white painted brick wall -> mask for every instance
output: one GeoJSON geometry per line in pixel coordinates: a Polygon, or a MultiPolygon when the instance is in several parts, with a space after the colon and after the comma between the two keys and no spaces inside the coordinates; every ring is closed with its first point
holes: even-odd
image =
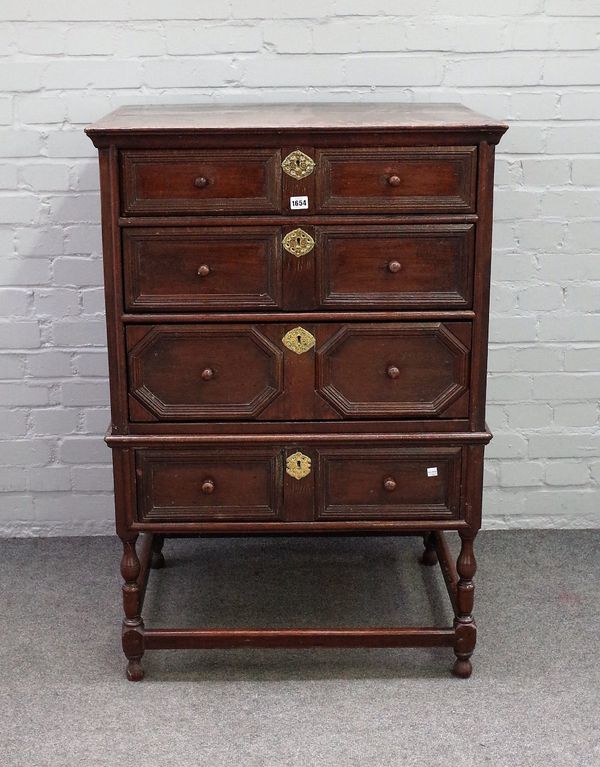
{"type": "Polygon", "coordinates": [[[304,0],[299,4],[277,0],[142,0],[77,3],[67,0],[3,0],[0,9],[0,306],[0,535],[111,532],[112,528],[110,456],[101,439],[108,420],[96,150],[82,132],[85,125],[119,105],[129,103],[286,101],[303,100],[459,101],[511,124],[498,153],[488,419],[496,434],[486,464],[485,522],[488,527],[600,527],[600,424],[600,5],[598,0],[503,0],[502,4],[468,0],[304,0]]]}

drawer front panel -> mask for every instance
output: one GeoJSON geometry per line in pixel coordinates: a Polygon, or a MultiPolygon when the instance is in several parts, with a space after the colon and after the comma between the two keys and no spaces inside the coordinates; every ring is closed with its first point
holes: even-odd
{"type": "Polygon", "coordinates": [[[327,212],[473,212],[476,206],[476,147],[435,147],[413,148],[402,147],[398,148],[346,149],[319,149],[316,154],[317,177],[316,181],[317,209],[327,212]]]}
{"type": "Polygon", "coordinates": [[[268,446],[155,447],[136,450],[135,465],[137,521],[165,523],[281,521],[287,522],[385,520],[458,520],[464,517],[462,490],[465,486],[467,464],[460,446],[381,446],[366,443],[346,447],[327,444],[315,447],[279,444],[268,446]],[[300,471],[293,470],[300,458],[304,461],[300,471]]]}
{"type": "Polygon", "coordinates": [[[357,308],[469,308],[472,303],[472,289],[474,250],[474,225],[465,225],[323,227],[317,230],[318,290],[319,307],[344,309],[357,308]]]}
{"type": "Polygon", "coordinates": [[[316,352],[316,369],[317,391],[345,418],[385,417],[402,418],[448,416],[452,406],[452,417],[466,417],[468,410],[467,400],[469,367],[470,328],[469,323],[393,323],[347,324],[339,327],[316,352]]]}
{"type": "Polygon", "coordinates": [[[169,150],[147,151],[123,151],[122,156],[122,206],[124,215],[154,214],[158,215],[203,213],[230,214],[235,212],[250,213],[278,212],[281,204],[281,175],[279,150],[263,149],[241,149],[212,151],[179,151],[169,150]]]}
{"type": "Polygon", "coordinates": [[[136,228],[123,230],[125,301],[127,309],[135,311],[181,311],[265,309],[280,308],[282,292],[279,228],[264,227],[215,228],[189,229],[168,228],[162,229],[136,228]]]}
{"type": "Polygon", "coordinates": [[[402,448],[357,447],[351,448],[324,448],[318,450],[318,468],[316,510],[316,518],[322,520],[401,519],[460,519],[461,483],[461,447],[415,448],[402,448]]]}
{"type": "Polygon", "coordinates": [[[130,391],[137,401],[157,420],[249,419],[256,416],[283,391],[283,353],[257,327],[233,325],[212,326],[192,325],[165,325],[159,326],[129,328],[128,340],[132,346],[129,356],[130,391]]]}
{"type": "Polygon", "coordinates": [[[258,520],[275,521],[281,519],[283,486],[282,459],[281,450],[276,448],[249,448],[242,450],[218,448],[202,449],[197,448],[186,450],[139,450],[136,456],[136,476],[138,493],[137,514],[139,521],[173,522],[258,520]]]}
{"type": "Polygon", "coordinates": [[[133,421],[169,420],[180,421],[217,420],[320,420],[381,417],[388,418],[459,418],[468,416],[470,323],[409,322],[403,323],[310,323],[300,326],[276,323],[268,324],[179,325],[129,326],[127,332],[129,355],[130,415],[133,421]]]}

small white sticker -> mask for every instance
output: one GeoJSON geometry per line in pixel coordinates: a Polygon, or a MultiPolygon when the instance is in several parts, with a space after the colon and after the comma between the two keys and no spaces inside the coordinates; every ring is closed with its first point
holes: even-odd
{"type": "Polygon", "coordinates": [[[437,467],[428,467],[427,470],[427,476],[430,477],[434,477],[438,476],[438,471],[437,467]]]}
{"type": "Polygon", "coordinates": [[[309,205],[308,200],[308,196],[295,196],[297,197],[292,196],[290,199],[290,208],[293,210],[304,209],[308,209],[309,205]]]}

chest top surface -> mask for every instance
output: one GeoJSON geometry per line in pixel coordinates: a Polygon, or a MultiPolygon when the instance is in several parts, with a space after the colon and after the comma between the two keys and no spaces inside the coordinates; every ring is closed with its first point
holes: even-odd
{"type": "Polygon", "coordinates": [[[492,143],[497,141],[507,128],[505,124],[477,113],[459,104],[364,103],[290,103],[250,105],[160,105],[122,106],[85,129],[92,139],[99,135],[126,133],[151,132],[177,133],[227,131],[296,131],[309,128],[318,130],[393,131],[446,130],[471,132],[478,130],[488,134],[492,143]]]}

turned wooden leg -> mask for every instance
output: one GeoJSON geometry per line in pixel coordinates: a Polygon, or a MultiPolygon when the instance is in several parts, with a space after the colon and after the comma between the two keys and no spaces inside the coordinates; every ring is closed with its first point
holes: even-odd
{"type": "Polygon", "coordinates": [[[456,636],[454,648],[456,659],[453,669],[453,674],[458,677],[468,678],[472,672],[471,656],[475,647],[476,639],[476,625],[472,614],[474,599],[474,590],[473,577],[476,571],[476,562],[473,547],[476,531],[470,530],[460,530],[459,534],[461,539],[461,549],[457,561],[457,572],[459,577],[456,595],[456,614],[454,625],[456,636]]]}
{"type": "Polygon", "coordinates": [[[420,561],[422,565],[433,566],[439,562],[435,545],[435,541],[433,533],[428,533],[423,536],[423,541],[425,548],[420,561]]]}
{"type": "Polygon", "coordinates": [[[162,569],[165,565],[165,560],[162,551],[164,543],[164,536],[155,534],[152,541],[152,556],[150,565],[152,569],[162,569]]]}
{"type": "Polygon", "coordinates": [[[141,598],[138,580],[140,572],[140,561],[137,555],[136,548],[137,534],[128,534],[121,537],[123,545],[123,555],[121,561],[121,572],[124,582],[122,587],[123,597],[123,606],[125,615],[122,626],[122,643],[123,651],[128,660],[126,675],[130,681],[138,681],[142,679],[144,674],[141,664],[141,659],[144,653],[143,622],[141,615],[141,598]]]}

